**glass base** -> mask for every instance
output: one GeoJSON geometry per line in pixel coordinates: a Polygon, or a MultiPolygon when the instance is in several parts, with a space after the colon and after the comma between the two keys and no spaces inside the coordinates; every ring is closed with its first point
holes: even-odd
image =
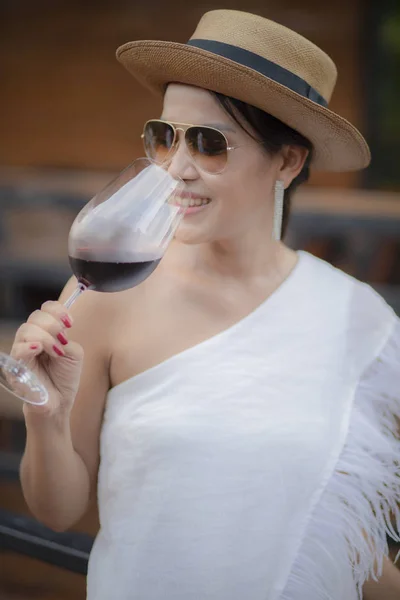
{"type": "Polygon", "coordinates": [[[11,357],[5,354],[0,352],[0,385],[4,388],[23,401],[35,405],[43,405],[47,403],[48,399],[48,393],[46,389],[37,377],[26,367],[22,361],[18,361],[11,357]]]}

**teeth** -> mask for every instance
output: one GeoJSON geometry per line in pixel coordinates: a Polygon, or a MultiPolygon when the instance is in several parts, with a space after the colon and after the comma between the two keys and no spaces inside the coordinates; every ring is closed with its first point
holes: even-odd
{"type": "Polygon", "coordinates": [[[204,205],[210,203],[210,200],[206,198],[202,199],[177,198],[176,197],[175,202],[176,204],[183,207],[192,207],[196,206],[196,207],[204,205]]]}

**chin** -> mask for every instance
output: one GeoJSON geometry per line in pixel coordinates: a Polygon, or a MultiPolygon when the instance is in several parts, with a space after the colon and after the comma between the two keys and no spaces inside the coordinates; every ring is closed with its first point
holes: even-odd
{"type": "Polygon", "coordinates": [[[211,229],[205,225],[194,225],[187,224],[183,222],[180,225],[175,234],[174,238],[177,242],[188,245],[194,245],[198,244],[209,243],[215,241],[218,237],[211,229]]]}
{"type": "Polygon", "coordinates": [[[188,245],[194,245],[199,244],[206,243],[211,241],[210,236],[205,233],[206,232],[191,230],[193,231],[189,231],[185,229],[181,231],[179,230],[177,231],[174,238],[177,242],[188,245]]]}

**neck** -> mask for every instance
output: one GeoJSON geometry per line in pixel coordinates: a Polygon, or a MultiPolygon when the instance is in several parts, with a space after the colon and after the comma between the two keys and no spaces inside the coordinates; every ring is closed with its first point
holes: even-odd
{"type": "Polygon", "coordinates": [[[177,256],[180,266],[208,277],[216,277],[220,279],[232,279],[246,281],[259,277],[264,277],[293,266],[293,262],[296,258],[293,252],[279,242],[269,239],[267,234],[261,237],[248,235],[231,239],[195,245],[185,245],[177,242],[177,256]]]}

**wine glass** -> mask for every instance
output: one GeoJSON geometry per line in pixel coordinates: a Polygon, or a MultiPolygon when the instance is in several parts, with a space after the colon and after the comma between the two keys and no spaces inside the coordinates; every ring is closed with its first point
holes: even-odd
{"type": "MultiPolygon", "coordinates": [[[[163,167],[146,158],[138,158],[99,193],[85,205],[75,219],[70,230],[68,242],[69,263],[78,281],[77,288],[64,304],[67,309],[73,304],[80,294],[87,290],[102,292],[117,292],[131,288],[143,282],[156,268],[165,253],[186,210],[188,194],[185,190],[185,202],[179,202],[179,197],[184,187],[183,181],[174,177],[163,167]]],[[[31,404],[42,405],[48,401],[47,390],[36,376],[24,363],[0,352],[0,385],[22,400],[31,404]]]]}

